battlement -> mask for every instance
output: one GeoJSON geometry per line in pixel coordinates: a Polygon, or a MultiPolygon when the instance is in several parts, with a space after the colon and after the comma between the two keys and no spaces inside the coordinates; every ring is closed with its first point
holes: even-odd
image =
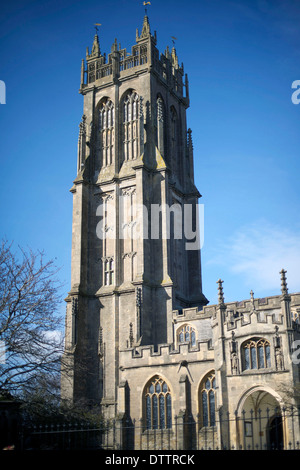
{"type": "Polygon", "coordinates": [[[182,357],[184,357],[190,362],[197,362],[211,360],[214,358],[213,351],[213,347],[211,339],[203,341],[198,341],[194,347],[187,343],[178,344],[176,348],[173,344],[159,344],[156,350],[153,345],[135,347],[120,351],[120,369],[123,370],[127,368],[148,366],[171,365],[178,364],[182,361],[182,357]]]}
{"type": "MultiPolygon", "coordinates": [[[[222,316],[224,325],[227,331],[253,324],[253,325],[262,324],[283,325],[282,296],[280,295],[261,298],[254,298],[251,292],[251,298],[240,301],[222,303],[223,314],[222,316]]],[[[186,322],[210,318],[212,319],[212,325],[215,325],[217,321],[217,312],[221,304],[206,305],[200,310],[196,307],[177,310],[173,310],[173,319],[174,323],[186,322]]],[[[291,308],[292,326],[295,331],[300,331],[300,294],[296,293],[289,296],[291,308]]]]}
{"type": "Polygon", "coordinates": [[[211,316],[210,312],[206,313],[205,314],[203,310],[201,310],[200,311],[198,307],[192,307],[182,309],[174,310],[173,313],[173,321],[177,322],[182,321],[186,321],[198,319],[203,318],[207,318],[211,316]]]}
{"type": "Polygon", "coordinates": [[[128,53],[126,48],[121,48],[120,44],[118,45],[116,39],[112,47],[111,51],[106,58],[106,54],[101,55],[98,34],[95,35],[91,54],[87,48],[85,69],[84,59],[82,63],[81,82],[80,90],[83,94],[90,86],[99,86],[107,84],[114,81],[117,77],[121,80],[131,74],[139,73],[150,70],[158,75],[179,97],[183,98],[183,89],[186,88],[186,95],[188,95],[188,82],[187,75],[183,84],[183,78],[184,72],[183,65],[179,66],[178,59],[175,47],[170,51],[167,46],[164,54],[160,54],[156,46],[156,32],[153,37],[150,32],[150,27],[147,22],[145,31],[139,37],[137,33],[137,43],[131,47],[131,53],[128,53]]]}

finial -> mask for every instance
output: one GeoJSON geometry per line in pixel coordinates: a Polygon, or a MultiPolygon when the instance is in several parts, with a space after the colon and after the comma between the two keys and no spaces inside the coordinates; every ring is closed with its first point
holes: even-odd
{"type": "Polygon", "coordinates": [[[111,48],[111,52],[118,51],[118,47],[117,38],[115,38],[114,43],[113,43],[111,48]]]}
{"type": "MultiPolygon", "coordinates": [[[[87,57],[91,58],[98,57],[100,56],[100,48],[98,35],[96,30],[96,32],[94,36],[94,40],[93,42],[91,54],[87,57]]],[[[88,54],[88,49],[87,51],[87,56],[88,54]]]]}
{"type": "Polygon", "coordinates": [[[96,23],[94,24],[96,33],[97,34],[99,30],[98,26],[102,26],[101,25],[100,23],[96,23]]]}
{"type": "Polygon", "coordinates": [[[175,47],[174,48],[174,44],[171,52],[172,65],[177,69],[178,69],[178,58],[175,47]]]}
{"type": "Polygon", "coordinates": [[[147,5],[151,5],[151,3],[149,2],[145,2],[144,0],[143,4],[145,7],[145,15],[147,15],[147,5]]]}
{"type": "Polygon", "coordinates": [[[250,293],[251,299],[252,302],[254,299],[254,293],[252,289],[251,289],[250,293]]]}
{"type": "Polygon", "coordinates": [[[283,268],[280,272],[281,276],[281,287],[282,295],[284,295],[288,294],[287,282],[286,277],[286,272],[283,268]]]}
{"type": "Polygon", "coordinates": [[[220,305],[224,304],[224,298],[223,289],[222,285],[224,281],[223,282],[220,278],[217,282],[218,286],[218,302],[220,305]]]}
{"type": "MultiPolygon", "coordinates": [[[[145,13],[141,34],[139,37],[139,32],[137,28],[136,33],[136,42],[138,42],[147,38],[150,36],[151,36],[149,20],[148,16],[145,13]]],[[[150,2],[147,2],[147,4],[150,4],[150,2]]],[[[144,3],[146,3],[145,1],[144,3]]]]}

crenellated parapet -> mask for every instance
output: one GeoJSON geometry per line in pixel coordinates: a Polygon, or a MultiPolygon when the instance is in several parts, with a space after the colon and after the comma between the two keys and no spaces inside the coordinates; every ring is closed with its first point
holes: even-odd
{"type": "Polygon", "coordinates": [[[211,338],[204,341],[198,341],[195,347],[193,347],[188,343],[178,344],[175,349],[173,344],[161,344],[155,349],[153,345],[145,346],[141,346],[130,348],[120,351],[120,370],[130,369],[136,367],[168,366],[180,364],[184,357],[190,363],[205,361],[214,361],[214,352],[211,338]]]}
{"type": "Polygon", "coordinates": [[[218,304],[204,306],[201,310],[197,307],[191,308],[187,308],[173,311],[172,319],[174,327],[174,344],[176,344],[176,330],[179,330],[181,324],[194,325],[198,338],[200,333],[210,323],[212,333],[211,336],[215,338],[218,337],[230,338],[233,332],[237,335],[266,334],[269,332],[273,334],[275,327],[292,332],[296,334],[300,334],[300,293],[288,294],[285,273],[283,269],[281,272],[281,285],[282,291],[281,295],[271,296],[263,298],[255,298],[252,289],[250,293],[250,298],[241,301],[229,302],[224,302],[223,281],[218,280],[218,304]],[[217,326],[219,329],[217,333],[217,326]]]}
{"type": "Polygon", "coordinates": [[[234,329],[245,327],[248,325],[254,325],[259,326],[259,324],[269,324],[274,325],[279,324],[283,324],[283,314],[281,308],[280,296],[275,296],[262,299],[261,298],[255,299],[253,298],[239,302],[230,303],[226,304],[226,310],[224,320],[225,331],[230,331],[234,329]]]}
{"type": "Polygon", "coordinates": [[[132,74],[136,75],[150,70],[160,78],[163,83],[179,97],[183,98],[186,105],[189,106],[189,100],[188,79],[186,74],[184,82],[184,71],[183,64],[179,65],[178,58],[175,47],[170,51],[168,46],[163,54],[160,54],[156,46],[156,31],[153,36],[150,31],[149,19],[145,15],[141,36],[137,30],[136,43],[131,48],[129,53],[126,48],[121,48],[116,39],[112,46],[111,51],[107,56],[100,51],[99,37],[95,33],[91,54],[87,48],[86,54],[86,60],[82,59],[81,78],[80,92],[84,94],[88,90],[92,87],[97,86],[108,85],[118,79],[121,81],[132,74]]]}

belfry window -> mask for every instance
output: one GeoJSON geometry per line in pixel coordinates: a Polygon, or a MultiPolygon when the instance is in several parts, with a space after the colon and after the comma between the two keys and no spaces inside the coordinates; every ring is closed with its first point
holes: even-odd
{"type": "Polygon", "coordinates": [[[179,329],[177,333],[177,339],[178,343],[190,343],[191,346],[196,346],[196,333],[194,328],[193,328],[189,325],[185,325],[180,328],[179,329]]]}
{"type": "Polygon", "coordinates": [[[124,100],[123,107],[123,142],[124,160],[126,161],[138,158],[139,147],[138,143],[139,129],[139,97],[137,93],[133,92],[128,93],[124,100]]]}
{"type": "Polygon", "coordinates": [[[99,109],[99,123],[100,141],[100,145],[102,156],[102,165],[105,166],[111,165],[113,162],[114,140],[114,108],[113,103],[109,100],[102,102],[99,109]]]}
{"type": "Polygon", "coordinates": [[[215,375],[212,371],[204,378],[201,384],[200,389],[200,393],[199,397],[202,422],[202,426],[205,427],[215,426],[216,422],[215,410],[216,408],[215,392],[216,386],[215,375]]]}
{"type": "Polygon", "coordinates": [[[266,340],[262,338],[255,338],[245,342],[242,346],[243,366],[243,370],[256,369],[269,368],[271,367],[270,350],[270,343],[266,340]]]}
{"type": "Polygon", "coordinates": [[[145,419],[146,429],[168,429],[172,427],[172,400],[170,390],[168,384],[161,378],[156,376],[149,381],[147,386],[146,386],[144,398],[145,402],[145,419]]]}

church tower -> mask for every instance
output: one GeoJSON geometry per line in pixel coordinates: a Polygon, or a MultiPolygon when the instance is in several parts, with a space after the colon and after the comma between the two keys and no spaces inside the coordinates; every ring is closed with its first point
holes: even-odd
{"type": "Polygon", "coordinates": [[[98,35],[95,35],[91,52],[87,48],[86,59],[82,60],[80,92],[84,98],[83,113],[79,129],[77,173],[72,189],[73,204],[71,289],[67,297],[65,362],[69,363],[70,371],[63,373],[62,395],[76,401],[81,400],[101,404],[109,416],[114,416],[117,411],[117,391],[119,386],[120,352],[135,346],[152,345],[155,351],[159,344],[173,343],[172,311],[193,306],[201,308],[208,302],[202,292],[198,205],[201,196],[194,183],[192,139],[186,116],[189,103],[188,77],[179,63],[175,47],[161,55],[156,46],[156,33],[151,33],[148,16],[145,15],[141,32],[136,31],[136,40],[129,53],[115,40],[107,57],[101,51],[98,35]]]}

